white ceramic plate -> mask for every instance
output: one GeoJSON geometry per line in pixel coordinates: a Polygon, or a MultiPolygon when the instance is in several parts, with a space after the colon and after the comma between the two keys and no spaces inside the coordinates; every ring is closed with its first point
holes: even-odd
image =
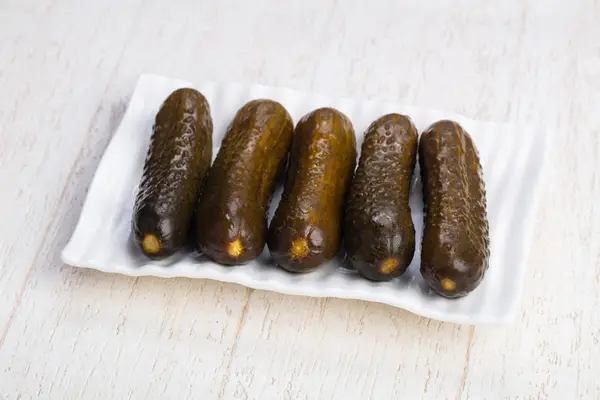
{"type": "MultiPolygon", "coordinates": [[[[285,89],[253,85],[205,83],[197,85],[154,75],[141,75],[125,115],[106,151],[96,172],[76,228],[62,255],[62,260],[69,265],[134,276],[142,276],[206,278],[289,294],[357,299],[385,303],[430,318],[458,323],[500,323],[510,321],[518,311],[537,198],[540,190],[543,167],[548,157],[550,137],[538,129],[475,121],[451,113],[377,102],[335,98],[285,89]],[[339,257],[314,272],[302,275],[290,274],[270,264],[267,248],[256,262],[236,267],[224,267],[208,261],[200,261],[188,253],[182,252],[160,262],[149,261],[134,248],[130,236],[131,217],[135,194],[140,178],[155,115],[164,99],[174,90],[181,87],[193,87],[201,91],[209,101],[214,124],[214,157],[228,124],[238,109],[247,101],[257,98],[270,98],[283,103],[296,123],[305,113],[322,106],[333,106],[347,115],[354,125],[359,147],[366,127],[375,119],[388,112],[397,112],[409,115],[420,132],[436,120],[447,118],[456,120],[471,134],[479,150],[486,183],[491,239],[491,255],[490,266],[482,284],[466,297],[456,300],[448,300],[432,294],[420,276],[419,269],[423,212],[419,171],[415,171],[411,196],[412,213],[418,240],[414,259],[408,271],[401,277],[386,283],[374,283],[361,278],[353,271],[344,267],[339,257]]],[[[278,203],[281,187],[272,200],[271,215],[278,203]]]]}

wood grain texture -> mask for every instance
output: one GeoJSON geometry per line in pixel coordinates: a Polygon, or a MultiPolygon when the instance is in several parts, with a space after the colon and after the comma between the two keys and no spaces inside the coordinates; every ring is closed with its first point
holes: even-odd
{"type": "Polygon", "coordinates": [[[600,2],[592,0],[571,3],[554,0],[511,1],[441,0],[418,2],[311,0],[289,3],[271,0],[207,2],[145,0],[78,2],[72,0],[8,1],[0,5],[0,181],[0,219],[0,399],[115,399],[188,398],[255,399],[375,398],[488,399],[591,399],[600,397],[600,321],[597,310],[600,305],[600,207],[600,24],[600,2]],[[353,301],[285,296],[211,281],[140,279],[77,270],[60,264],[58,255],[72,233],[97,164],[122,115],[139,73],[152,72],[193,81],[212,80],[254,82],[452,110],[474,118],[543,125],[557,131],[556,157],[538,213],[520,319],[507,328],[458,326],[424,319],[384,305],[353,301]]]}
{"type": "Polygon", "coordinates": [[[122,9],[122,14],[104,4],[86,7],[82,4],[55,3],[47,4],[39,12],[37,3],[19,4],[4,6],[10,25],[14,27],[3,40],[13,45],[12,53],[3,53],[0,60],[2,92],[0,150],[1,158],[0,185],[12,193],[0,199],[3,224],[0,234],[2,268],[0,272],[0,292],[4,295],[0,306],[0,343],[6,332],[5,326],[13,316],[33,264],[39,261],[42,242],[48,238],[48,230],[56,216],[56,209],[65,202],[64,184],[74,176],[73,166],[77,158],[85,155],[80,151],[86,140],[97,141],[98,137],[87,136],[91,125],[99,116],[99,106],[105,94],[107,85],[124,50],[119,38],[130,35],[134,22],[133,17],[141,4],[132,2],[122,9]],[[83,12],[98,18],[86,20],[79,17],[83,12]],[[38,20],[29,16],[40,13],[38,20]]]}

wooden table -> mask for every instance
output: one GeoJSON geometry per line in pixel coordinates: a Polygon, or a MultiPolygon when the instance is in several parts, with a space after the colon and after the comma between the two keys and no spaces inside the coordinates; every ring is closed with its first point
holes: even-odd
{"type": "Polygon", "coordinates": [[[310,0],[199,1],[127,0],[85,1],[63,0],[3,0],[0,9],[0,399],[354,399],[600,399],[600,1],[569,2],[556,0],[505,1],[455,0],[360,1],[310,0]],[[520,316],[514,324],[505,327],[461,326],[429,320],[388,306],[357,301],[286,296],[207,280],[132,278],[80,270],[62,265],[58,256],[74,228],[96,166],[122,116],[139,73],[152,72],[197,82],[207,80],[252,82],[450,110],[478,119],[544,125],[558,132],[555,158],[538,212],[520,316]]]}

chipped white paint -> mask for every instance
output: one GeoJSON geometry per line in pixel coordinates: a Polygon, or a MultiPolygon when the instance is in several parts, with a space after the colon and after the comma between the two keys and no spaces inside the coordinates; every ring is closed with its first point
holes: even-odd
{"type": "Polygon", "coordinates": [[[600,222],[600,33],[598,0],[567,2],[557,0],[491,1],[464,0],[337,2],[330,0],[233,2],[139,0],[91,2],[65,0],[5,1],[0,6],[0,197],[0,399],[216,398],[231,399],[399,398],[464,399],[592,399],[600,397],[600,241],[598,237],[600,222]],[[121,117],[138,75],[148,71],[193,81],[232,80],[284,86],[339,95],[380,99],[456,111],[473,118],[545,125],[558,131],[558,158],[539,208],[520,320],[509,328],[456,326],[423,319],[390,307],[363,302],[286,296],[209,281],[138,279],[77,270],[61,265],[57,257],[73,229],[98,160],[121,117]]]}

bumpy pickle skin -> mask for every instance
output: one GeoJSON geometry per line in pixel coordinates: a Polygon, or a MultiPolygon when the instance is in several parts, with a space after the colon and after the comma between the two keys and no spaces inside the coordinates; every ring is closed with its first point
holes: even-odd
{"type": "Polygon", "coordinates": [[[213,125],[208,102],[200,92],[190,88],[182,88],[171,93],[162,104],[156,116],[150,144],[144,164],[142,177],[135,200],[132,222],[133,240],[146,256],[153,259],[163,259],[173,254],[183,247],[187,240],[198,194],[211,161],[212,153],[212,137],[213,125]]]}
{"type": "Polygon", "coordinates": [[[478,287],[488,269],[490,253],[489,225],[487,217],[486,195],[482,169],[477,151],[471,136],[455,121],[442,120],[431,125],[421,136],[419,147],[419,160],[423,184],[423,193],[425,205],[424,229],[421,260],[421,273],[428,285],[439,295],[449,298],[463,297],[478,287]]]}
{"type": "Polygon", "coordinates": [[[196,215],[196,239],[198,247],[204,254],[220,264],[229,265],[243,264],[258,258],[265,245],[267,230],[267,216],[269,205],[280,171],[284,168],[293,132],[293,122],[287,110],[279,103],[271,100],[257,99],[247,103],[237,112],[227,131],[214,163],[209,172],[205,188],[199,200],[196,215]]]}
{"type": "Polygon", "coordinates": [[[344,245],[348,260],[360,274],[371,280],[387,281],[404,273],[413,259],[415,248],[415,231],[409,204],[410,186],[417,159],[418,139],[417,130],[409,117],[393,113],[382,116],[373,122],[368,128],[365,134],[358,166],[349,193],[345,215],[344,232],[344,245]]]}
{"type": "Polygon", "coordinates": [[[356,161],[356,141],[353,127],[349,119],[338,110],[331,108],[320,108],[305,115],[298,123],[294,132],[290,153],[290,160],[282,197],[270,226],[267,238],[267,244],[274,261],[279,266],[291,272],[306,272],[311,271],[333,258],[341,244],[343,211],[346,196],[351,180],[356,161]]]}

